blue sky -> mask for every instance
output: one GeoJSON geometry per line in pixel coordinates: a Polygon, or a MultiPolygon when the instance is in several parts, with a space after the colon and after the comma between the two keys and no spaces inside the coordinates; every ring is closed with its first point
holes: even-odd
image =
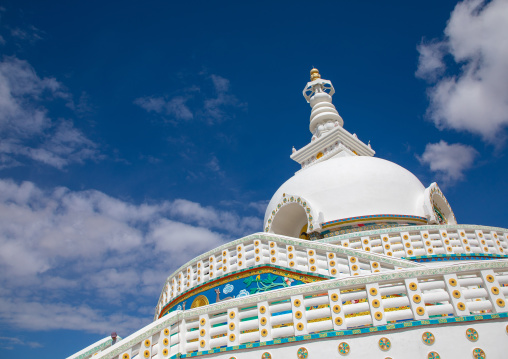
{"type": "Polygon", "coordinates": [[[310,108],[301,94],[313,65],[335,85],[334,103],[345,122],[344,127],[365,142],[370,141],[377,156],[398,163],[415,174],[425,186],[437,180],[461,223],[506,227],[508,90],[508,2],[504,0],[483,1],[303,2],[252,2],[88,1],[84,2],[3,0],[0,17],[0,358],[65,357],[115,330],[123,337],[150,322],[164,279],[183,262],[226,241],[261,230],[264,207],[278,187],[299,168],[289,157],[293,145],[298,149],[311,141],[308,126],[310,108]]]}

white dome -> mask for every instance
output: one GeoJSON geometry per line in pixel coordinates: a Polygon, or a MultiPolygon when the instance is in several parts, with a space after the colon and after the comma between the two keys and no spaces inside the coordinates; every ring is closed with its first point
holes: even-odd
{"type": "Polygon", "coordinates": [[[383,159],[365,156],[349,156],[347,157],[335,157],[314,165],[297,173],[282,185],[273,196],[266,210],[264,222],[264,228],[270,227],[270,232],[294,236],[298,236],[300,230],[307,222],[315,224],[308,231],[319,229],[322,223],[361,216],[376,215],[397,215],[425,217],[423,202],[425,188],[415,175],[398,165],[383,159]],[[277,216],[282,212],[286,213],[282,216],[277,216]],[[301,206],[304,201],[307,207],[301,206]]]}

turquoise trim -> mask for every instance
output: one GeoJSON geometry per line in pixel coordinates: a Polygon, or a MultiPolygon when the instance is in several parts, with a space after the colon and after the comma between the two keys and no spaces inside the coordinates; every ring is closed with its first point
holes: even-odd
{"type": "Polygon", "coordinates": [[[461,253],[457,254],[447,254],[427,255],[404,257],[401,258],[404,259],[419,262],[444,261],[449,261],[453,260],[457,261],[464,260],[482,260],[499,259],[503,259],[508,258],[508,255],[497,254],[483,253],[474,253],[476,254],[468,253],[461,253]]]}
{"type": "Polygon", "coordinates": [[[411,215],[387,214],[378,214],[376,215],[371,215],[352,217],[341,219],[329,221],[322,224],[322,228],[335,224],[366,219],[378,220],[381,219],[410,219],[419,220],[423,222],[427,223],[427,218],[423,217],[411,215]]]}
{"type": "Polygon", "coordinates": [[[268,346],[308,340],[336,337],[342,337],[377,332],[381,332],[405,328],[410,328],[422,326],[446,324],[451,323],[469,322],[473,321],[497,319],[504,318],[508,318],[508,313],[498,313],[496,314],[470,315],[471,316],[444,318],[402,322],[374,327],[370,327],[339,331],[331,331],[313,334],[283,338],[279,338],[271,341],[250,343],[229,347],[216,348],[211,350],[194,352],[186,354],[175,354],[169,359],[184,358],[188,358],[217,353],[268,346]]]}

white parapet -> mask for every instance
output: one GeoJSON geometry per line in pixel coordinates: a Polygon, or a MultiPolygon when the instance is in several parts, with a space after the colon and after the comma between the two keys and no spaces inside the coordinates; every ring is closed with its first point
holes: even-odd
{"type": "Polygon", "coordinates": [[[235,353],[243,358],[253,358],[265,352],[285,357],[303,346],[315,356],[335,357],[339,350],[348,350],[353,358],[378,356],[385,349],[402,358],[408,349],[422,357],[432,350],[444,357],[465,357],[478,347],[493,358],[501,358],[499,350],[507,350],[508,310],[506,299],[508,292],[508,261],[494,260],[470,264],[456,264],[432,268],[418,267],[378,274],[372,274],[351,278],[336,279],[277,290],[188,310],[174,312],[161,318],[96,356],[102,359],[130,359],[135,357],[160,358],[208,356],[219,358],[229,358],[235,353]],[[426,333],[440,339],[428,344],[426,333]],[[348,344],[339,348],[341,342],[348,344]]]}

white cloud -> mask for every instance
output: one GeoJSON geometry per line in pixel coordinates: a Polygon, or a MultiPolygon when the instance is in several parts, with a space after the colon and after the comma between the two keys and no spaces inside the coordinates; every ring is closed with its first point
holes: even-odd
{"type": "Polygon", "coordinates": [[[28,62],[12,57],[6,57],[0,64],[0,168],[21,165],[23,160],[29,158],[60,169],[71,163],[80,163],[88,159],[96,159],[100,157],[95,143],[90,140],[80,131],[74,127],[72,122],[67,120],[54,121],[48,117],[48,111],[44,106],[44,102],[59,99],[70,102],[71,96],[55,78],[40,78],[28,62]]]}
{"type": "Polygon", "coordinates": [[[211,207],[204,207],[198,203],[182,199],[177,199],[172,204],[169,211],[173,217],[209,228],[221,228],[233,234],[241,235],[258,231],[262,228],[262,221],[257,217],[253,217],[249,216],[245,217],[241,217],[234,212],[228,211],[218,211],[211,207]]]}
{"type": "Polygon", "coordinates": [[[210,124],[223,121],[232,117],[231,111],[227,111],[233,108],[242,109],[246,107],[245,103],[240,102],[236,96],[230,92],[230,81],[222,76],[212,74],[208,77],[213,87],[213,93],[196,86],[191,86],[183,90],[184,95],[180,95],[172,97],[151,96],[141,97],[134,100],[134,104],[138,105],[148,112],[152,112],[178,120],[190,120],[196,118],[203,120],[210,124]],[[189,103],[193,103],[192,107],[189,103]]]}
{"type": "Polygon", "coordinates": [[[215,91],[215,97],[205,99],[204,104],[204,117],[210,122],[221,121],[229,118],[224,109],[229,106],[242,108],[246,105],[240,102],[234,95],[229,92],[230,83],[229,80],[220,76],[212,74],[210,77],[213,83],[215,91]]]}
{"type": "Polygon", "coordinates": [[[248,205],[248,206],[255,209],[256,210],[261,214],[264,215],[268,205],[269,201],[270,200],[259,200],[261,201],[251,202],[248,205]]]}
{"type": "Polygon", "coordinates": [[[11,350],[13,350],[15,345],[16,346],[28,346],[32,348],[41,348],[42,346],[40,343],[36,342],[24,341],[19,338],[13,337],[0,337],[0,348],[11,350]]]}
{"type": "Polygon", "coordinates": [[[435,173],[438,178],[443,181],[443,184],[448,185],[463,179],[465,171],[472,167],[474,161],[478,154],[476,150],[470,146],[459,144],[449,144],[442,140],[437,143],[428,143],[423,154],[417,159],[423,164],[429,166],[431,171],[435,173]]]}
{"type": "Polygon", "coordinates": [[[212,156],[210,160],[207,164],[206,166],[214,172],[220,173],[221,171],[219,161],[215,155],[212,155],[212,156]]]}
{"type": "Polygon", "coordinates": [[[445,30],[445,39],[440,42],[433,41],[419,46],[420,58],[417,76],[438,81],[428,91],[430,102],[428,115],[439,129],[447,128],[479,134],[485,141],[492,143],[505,138],[504,129],[508,124],[508,43],[505,38],[508,31],[508,0],[494,0],[487,3],[481,0],[466,0],[456,5],[445,30]],[[460,74],[441,76],[447,70],[443,59],[446,55],[460,67],[460,74]]]}
{"type": "Polygon", "coordinates": [[[168,100],[162,97],[144,97],[136,99],[134,103],[138,105],[147,111],[172,116],[179,120],[189,120],[195,117],[185,102],[189,99],[181,96],[177,96],[168,100]]]}
{"type": "Polygon", "coordinates": [[[417,70],[415,74],[417,77],[431,81],[435,81],[445,70],[445,66],[443,59],[447,50],[446,44],[442,42],[434,42],[426,43],[422,42],[417,48],[420,55],[419,57],[419,61],[417,70]]]}
{"type": "Polygon", "coordinates": [[[33,330],[73,329],[104,333],[114,330],[126,334],[150,321],[145,312],[138,314],[137,309],[155,305],[153,301],[159,293],[166,277],[174,270],[192,258],[229,240],[261,229],[261,219],[254,217],[243,217],[234,212],[221,210],[182,199],[146,204],[134,204],[114,198],[96,190],[74,191],[61,187],[43,191],[31,182],[18,183],[0,179],[0,319],[0,323],[22,329],[33,330]]]}
{"type": "Polygon", "coordinates": [[[32,43],[43,39],[44,32],[32,25],[31,25],[27,27],[23,29],[22,29],[18,27],[11,29],[10,33],[13,38],[20,40],[28,41],[32,43]]]}
{"type": "Polygon", "coordinates": [[[15,327],[30,330],[53,330],[64,329],[85,331],[104,334],[108,334],[114,331],[130,333],[150,323],[151,318],[142,318],[135,316],[125,314],[121,314],[120,310],[112,313],[107,311],[94,309],[86,305],[73,306],[64,302],[44,303],[36,301],[31,301],[9,300],[4,298],[0,298],[0,311],[3,320],[15,327]]]}

